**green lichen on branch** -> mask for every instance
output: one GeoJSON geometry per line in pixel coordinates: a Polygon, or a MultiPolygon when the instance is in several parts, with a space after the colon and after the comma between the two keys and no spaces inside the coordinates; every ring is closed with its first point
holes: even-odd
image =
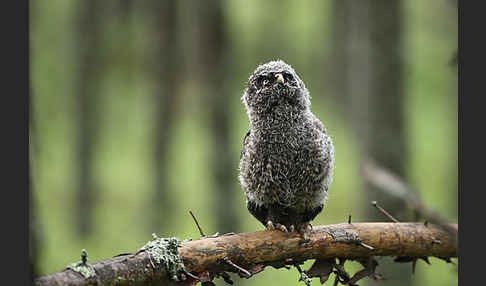
{"type": "Polygon", "coordinates": [[[182,259],[178,253],[178,248],[182,246],[182,241],[175,237],[171,238],[159,238],[156,234],[152,234],[153,240],[150,241],[141,248],[138,252],[146,251],[150,256],[151,260],[155,262],[155,264],[164,266],[168,274],[171,279],[176,281],[180,281],[178,274],[185,271],[185,268],[182,259]]]}
{"type": "Polygon", "coordinates": [[[324,229],[324,231],[328,233],[332,236],[334,241],[339,242],[352,243],[360,245],[368,249],[373,250],[373,247],[370,246],[364,243],[360,238],[357,232],[343,229],[324,229]]]}
{"type": "Polygon", "coordinates": [[[341,242],[360,243],[361,241],[357,232],[344,229],[324,229],[325,232],[329,233],[332,237],[334,241],[339,242],[341,242]]]}
{"type": "Polygon", "coordinates": [[[87,258],[88,254],[86,250],[84,248],[81,253],[81,261],[68,265],[67,268],[80,274],[85,278],[88,278],[96,276],[96,273],[94,267],[88,264],[87,263],[87,258]]]}

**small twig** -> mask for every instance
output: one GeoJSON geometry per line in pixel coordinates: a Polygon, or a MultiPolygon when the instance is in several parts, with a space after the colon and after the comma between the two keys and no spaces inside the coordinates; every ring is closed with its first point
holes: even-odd
{"type": "Polygon", "coordinates": [[[425,226],[427,226],[428,222],[438,225],[452,235],[457,236],[457,229],[450,226],[447,219],[441,216],[427,207],[421,199],[417,192],[411,189],[399,176],[380,166],[371,159],[368,159],[362,166],[361,170],[364,178],[367,182],[377,187],[377,189],[404,202],[422,218],[426,219],[425,226]]]}
{"type": "Polygon", "coordinates": [[[292,264],[295,265],[293,266],[297,268],[295,269],[297,269],[299,273],[303,273],[303,272],[299,264],[297,263],[292,264]]]}
{"type": "Polygon", "coordinates": [[[153,263],[152,259],[150,255],[148,255],[150,263],[154,270],[156,269],[154,264],[153,263]]]}
{"type": "Polygon", "coordinates": [[[426,263],[430,265],[431,264],[428,258],[429,257],[419,257],[419,259],[421,259],[425,261],[426,263]]]}
{"type": "Polygon", "coordinates": [[[338,285],[340,281],[338,273],[335,271],[334,270],[335,275],[335,279],[333,285],[333,286],[337,286],[338,285]]]}
{"type": "Polygon", "coordinates": [[[452,263],[453,265],[457,265],[448,257],[436,257],[447,262],[448,263],[452,263]]]}
{"type": "Polygon", "coordinates": [[[294,265],[298,271],[301,276],[299,280],[299,281],[303,281],[307,286],[310,286],[311,280],[307,275],[300,267],[298,263],[295,263],[294,265]]]}
{"type": "Polygon", "coordinates": [[[200,281],[200,278],[196,276],[185,270],[182,271],[188,276],[192,278],[198,280],[196,281],[200,281]]]}
{"type": "Polygon", "coordinates": [[[250,277],[251,275],[251,273],[245,269],[233,263],[229,258],[226,257],[222,260],[226,263],[237,269],[247,275],[247,277],[250,277]]]}
{"type": "Polygon", "coordinates": [[[200,233],[201,237],[205,237],[205,236],[202,229],[199,224],[196,218],[190,209],[189,212],[196,224],[200,233]]]}
{"type": "Polygon", "coordinates": [[[338,264],[334,264],[334,269],[336,270],[336,274],[338,278],[339,276],[339,282],[343,284],[347,284],[348,283],[350,279],[350,275],[346,272],[344,268],[344,264],[346,260],[345,258],[337,258],[339,259],[339,263],[338,264]]]}
{"type": "Polygon", "coordinates": [[[81,258],[82,264],[86,265],[88,254],[86,250],[84,249],[82,249],[81,254],[81,258]]]}
{"type": "Polygon", "coordinates": [[[375,249],[371,246],[369,245],[368,245],[363,242],[360,242],[360,245],[368,249],[373,250],[375,249]]]}
{"type": "Polygon", "coordinates": [[[150,263],[152,267],[152,278],[153,278],[155,274],[156,268],[153,262],[150,254],[148,255],[150,263]]]}
{"type": "Polygon", "coordinates": [[[441,241],[436,239],[435,238],[432,242],[432,244],[441,244],[441,241]]]}
{"type": "Polygon", "coordinates": [[[227,284],[233,285],[234,283],[231,279],[230,275],[228,273],[224,272],[220,273],[220,275],[227,284]]]}
{"type": "Polygon", "coordinates": [[[371,204],[375,207],[382,213],[386,216],[391,220],[396,223],[398,223],[400,222],[396,219],[381,207],[378,205],[376,201],[372,201],[371,204]]]}

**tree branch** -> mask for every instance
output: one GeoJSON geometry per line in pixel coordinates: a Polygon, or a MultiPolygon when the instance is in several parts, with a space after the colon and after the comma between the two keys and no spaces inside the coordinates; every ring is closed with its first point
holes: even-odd
{"type": "MultiPolygon", "coordinates": [[[[359,258],[373,256],[393,256],[424,257],[433,256],[443,258],[457,257],[457,246],[453,237],[444,229],[432,224],[414,223],[344,223],[340,224],[313,227],[312,232],[307,235],[308,241],[303,240],[302,234],[284,233],[280,231],[262,231],[205,238],[184,243],[178,250],[187,271],[200,277],[225,272],[238,272],[238,270],[224,261],[228,259],[238,266],[248,270],[252,274],[262,271],[265,266],[281,267],[303,262],[308,259],[351,258],[359,258]],[[371,247],[362,247],[361,242],[371,247]]],[[[145,285],[150,282],[159,285],[177,285],[174,281],[170,282],[163,264],[153,266],[152,260],[147,252],[139,251],[134,254],[126,254],[91,264],[97,273],[95,277],[86,279],[78,273],[68,269],[35,279],[36,285],[145,285]]],[[[179,285],[195,285],[198,281],[188,274],[185,281],[179,282],[179,285]]],[[[449,225],[457,230],[457,223],[449,225]]]]}
{"type": "Polygon", "coordinates": [[[369,183],[375,186],[380,190],[398,199],[403,201],[414,211],[421,217],[432,223],[439,225],[447,231],[453,236],[457,236],[457,228],[453,228],[448,224],[446,219],[428,208],[423,202],[416,192],[411,189],[400,177],[380,166],[372,159],[368,159],[362,165],[361,169],[364,179],[369,183]]]}

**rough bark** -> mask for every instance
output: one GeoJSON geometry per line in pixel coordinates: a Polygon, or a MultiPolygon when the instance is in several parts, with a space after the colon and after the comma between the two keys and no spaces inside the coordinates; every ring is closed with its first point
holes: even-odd
{"type": "MultiPolygon", "coordinates": [[[[345,223],[332,225],[314,227],[312,232],[308,234],[309,242],[303,243],[301,234],[285,233],[278,231],[262,231],[205,238],[184,243],[178,250],[188,272],[196,275],[203,272],[218,273],[224,271],[235,272],[239,271],[233,266],[224,262],[225,258],[246,269],[251,273],[259,272],[265,266],[270,266],[280,267],[286,264],[299,263],[309,259],[325,259],[337,257],[344,258],[356,258],[374,256],[439,257],[446,258],[457,257],[458,253],[456,241],[449,233],[434,225],[419,223],[345,223]],[[361,240],[367,247],[360,244],[361,240]]],[[[79,274],[69,269],[36,279],[36,285],[145,285],[154,283],[169,285],[167,274],[163,267],[157,266],[154,270],[152,260],[145,251],[137,254],[126,254],[91,264],[97,272],[94,278],[85,279],[79,274]]],[[[458,224],[451,224],[456,230],[458,224]]]]}

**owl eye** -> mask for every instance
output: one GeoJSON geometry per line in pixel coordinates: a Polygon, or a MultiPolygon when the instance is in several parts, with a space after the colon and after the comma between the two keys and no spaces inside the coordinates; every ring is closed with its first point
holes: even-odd
{"type": "Polygon", "coordinates": [[[262,77],[258,78],[257,84],[260,88],[266,86],[268,86],[271,82],[271,81],[268,76],[260,76],[262,77]]]}
{"type": "Polygon", "coordinates": [[[284,79],[288,82],[293,82],[294,80],[294,79],[293,75],[287,72],[286,72],[282,75],[284,75],[284,79]]]}

